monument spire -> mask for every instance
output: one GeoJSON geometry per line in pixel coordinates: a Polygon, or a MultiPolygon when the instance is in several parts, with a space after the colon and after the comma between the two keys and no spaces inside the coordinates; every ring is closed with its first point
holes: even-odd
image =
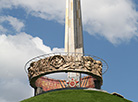
{"type": "Polygon", "coordinates": [[[80,0],[67,0],[66,3],[66,16],[65,20],[66,18],[65,27],[65,52],[69,52],[67,53],[71,52],[84,53],[83,50],[84,50],[83,47],[83,43],[82,28],[82,22],[81,11],[81,7],[80,0]]]}
{"type": "MultiPolygon", "coordinates": [[[[65,27],[65,52],[69,53],[68,54],[72,52],[76,54],[73,55],[76,55],[78,53],[83,53],[79,55],[83,55],[84,51],[83,47],[83,43],[82,28],[82,24],[81,11],[81,7],[80,0],[66,0],[66,16],[65,20],[66,18],[65,27]]],[[[80,81],[81,77],[81,73],[69,72],[68,73],[68,81],[72,80],[76,80],[80,83],[78,84],[81,85],[80,81]]],[[[76,57],[75,62],[77,62],[78,59],[76,57]]],[[[75,63],[75,67],[76,65],[77,63],[75,63]]]]}

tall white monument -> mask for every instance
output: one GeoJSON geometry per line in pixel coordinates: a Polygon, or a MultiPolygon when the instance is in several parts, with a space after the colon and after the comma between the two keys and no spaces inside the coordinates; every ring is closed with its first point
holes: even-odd
{"type": "Polygon", "coordinates": [[[65,52],[67,53],[62,53],[46,54],[33,58],[26,63],[25,68],[29,78],[30,84],[35,90],[35,95],[36,95],[49,91],[57,89],[62,89],[70,87],[72,88],[76,87],[87,88],[93,88],[100,89],[103,83],[103,80],[102,75],[107,71],[108,67],[107,63],[102,59],[96,56],[84,55],[83,41],[82,28],[81,8],[80,0],[66,0],[66,13],[65,32],[65,52]],[[67,80],[57,80],[49,78],[44,75],[47,75],[53,73],[57,73],[59,72],[66,72],[67,74],[67,80]],[[81,72],[82,74],[86,74],[88,75],[82,78],[81,77],[81,72]]]}
{"type": "Polygon", "coordinates": [[[67,0],[66,3],[66,15],[65,30],[65,52],[72,52],[83,53],[83,43],[82,28],[82,22],[81,11],[81,7],[80,0],[67,0]]]}
{"type": "MultiPolygon", "coordinates": [[[[73,52],[74,53],[81,53],[83,56],[84,51],[83,46],[83,42],[82,27],[82,22],[81,11],[81,7],[80,0],[66,0],[66,16],[65,20],[66,18],[65,27],[65,52],[67,52],[69,54],[73,52]]],[[[80,73],[70,72],[68,72],[68,81],[73,80],[75,82],[79,81],[78,82],[78,84],[80,83],[81,75],[80,73]]],[[[73,85],[72,85],[73,88],[75,86],[73,85]]],[[[72,86],[70,85],[69,83],[69,86],[72,86]]],[[[76,82],[75,84],[77,84],[76,82]]]]}

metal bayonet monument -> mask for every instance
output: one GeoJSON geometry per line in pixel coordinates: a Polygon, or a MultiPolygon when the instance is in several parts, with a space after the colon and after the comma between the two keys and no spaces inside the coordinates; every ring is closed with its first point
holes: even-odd
{"type": "Polygon", "coordinates": [[[65,27],[65,52],[69,52],[67,53],[71,52],[84,53],[83,50],[83,43],[82,28],[82,24],[81,13],[81,9],[80,0],[67,0],[66,5],[66,15],[65,20],[66,18],[65,27]]]}
{"type": "MultiPolygon", "coordinates": [[[[81,10],[80,0],[67,0],[66,5],[66,15],[65,20],[66,18],[65,27],[65,53],[66,51],[69,55],[72,51],[75,55],[75,53],[80,53],[80,56],[82,53],[82,56],[84,52],[82,51],[84,51],[83,47],[83,43],[82,28],[81,10]]],[[[81,74],[79,73],[75,73],[69,72],[68,75],[68,79],[69,83],[72,79],[74,80],[78,80],[80,85],[81,74]]],[[[76,61],[78,60],[76,59],[75,59],[76,61]]],[[[76,84],[75,81],[74,84],[76,84]]],[[[70,83],[69,85],[71,85],[70,83]]]]}
{"type": "Polygon", "coordinates": [[[47,54],[36,57],[30,60],[26,63],[25,68],[29,78],[30,84],[35,90],[35,95],[36,95],[49,91],[57,89],[72,88],[95,88],[100,89],[103,82],[102,76],[107,70],[108,66],[106,62],[102,59],[98,57],[94,56],[86,55],[84,54],[83,43],[82,26],[81,9],[81,5],[80,0],[66,0],[66,4],[65,31],[65,52],[59,53],[47,54]],[[52,79],[45,76],[46,75],[53,73],[57,73],[59,72],[63,72],[67,73],[67,80],[62,80],[52,79]],[[85,74],[85,76],[81,78],[81,74],[85,74]]]}

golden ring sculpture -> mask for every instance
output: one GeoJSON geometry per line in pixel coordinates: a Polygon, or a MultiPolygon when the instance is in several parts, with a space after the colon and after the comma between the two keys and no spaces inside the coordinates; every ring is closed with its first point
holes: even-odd
{"type": "Polygon", "coordinates": [[[98,57],[94,56],[85,55],[81,53],[50,53],[52,54],[47,54],[36,57],[28,61],[25,65],[25,71],[27,72],[30,83],[30,85],[34,88],[36,88],[35,81],[39,78],[45,75],[52,74],[50,73],[67,72],[74,72],[87,74],[94,77],[95,78],[100,81],[100,82],[102,86],[103,81],[102,76],[107,70],[108,68],[108,64],[102,59],[98,57]]]}

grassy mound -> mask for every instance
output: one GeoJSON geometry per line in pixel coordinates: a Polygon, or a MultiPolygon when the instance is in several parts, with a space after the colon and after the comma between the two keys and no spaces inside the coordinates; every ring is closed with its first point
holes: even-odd
{"type": "Polygon", "coordinates": [[[56,91],[43,94],[27,99],[23,101],[20,102],[132,102],[130,101],[129,101],[120,97],[112,95],[107,93],[94,91],[88,90],[63,90],[59,91],[56,91]]]}

